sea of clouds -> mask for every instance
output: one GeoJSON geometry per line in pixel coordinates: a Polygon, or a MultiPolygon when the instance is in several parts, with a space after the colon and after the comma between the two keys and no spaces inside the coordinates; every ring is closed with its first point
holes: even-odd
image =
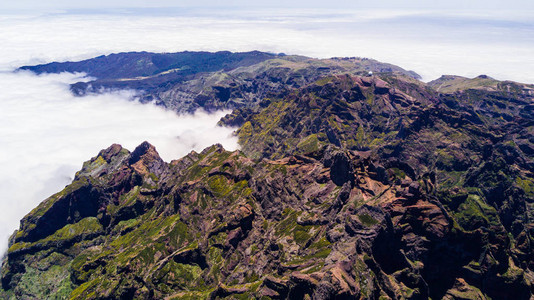
{"type": "Polygon", "coordinates": [[[88,14],[61,12],[36,16],[30,15],[16,15],[0,16],[0,37],[2,60],[10,62],[11,68],[22,64],[88,58],[98,55],[122,51],[147,51],[170,52],[188,50],[201,50],[216,51],[220,50],[241,51],[258,50],[305,55],[314,57],[351,56],[369,57],[417,71],[425,81],[435,79],[444,74],[453,74],[471,77],[484,74],[500,79],[534,83],[534,74],[531,70],[534,65],[534,20],[528,12],[487,11],[377,10],[349,10],[345,11],[329,10],[249,11],[245,10],[187,11],[169,9],[165,10],[134,10],[103,14],[96,12],[88,14]]]}
{"type": "MultiPolygon", "coordinates": [[[[216,123],[226,112],[180,116],[150,104],[144,105],[133,101],[135,92],[126,91],[81,97],[73,97],[68,88],[69,83],[87,79],[81,74],[57,74],[37,76],[26,72],[12,72],[20,66],[55,61],[78,60],[114,52],[131,51],[173,52],[186,50],[229,51],[259,50],[316,57],[349,56],[370,57],[416,71],[427,81],[446,73],[471,77],[484,74],[500,79],[534,83],[534,22],[530,15],[475,12],[375,10],[356,11],[316,10],[270,11],[223,10],[213,11],[148,10],[118,10],[104,13],[100,11],[85,12],[57,11],[46,13],[0,13],[0,150],[0,239],[4,240],[18,225],[19,220],[41,201],[68,184],[82,163],[113,143],[119,143],[131,150],[145,139],[154,144],[165,160],[179,158],[193,149],[198,150],[217,142],[229,149],[237,149],[236,138],[232,136],[233,129],[216,127],[216,123]]],[[[5,243],[1,243],[0,250],[5,250],[5,243]]]]}

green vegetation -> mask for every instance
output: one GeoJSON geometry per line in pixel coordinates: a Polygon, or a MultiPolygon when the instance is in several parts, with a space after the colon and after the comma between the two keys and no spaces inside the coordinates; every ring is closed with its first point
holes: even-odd
{"type": "Polygon", "coordinates": [[[42,242],[49,241],[67,240],[77,236],[90,234],[101,231],[103,229],[97,218],[93,217],[87,217],[74,224],[70,224],[65,226],[43,240],[41,240],[42,242]]]}
{"type": "Polygon", "coordinates": [[[362,224],[368,227],[370,227],[377,224],[379,221],[373,218],[373,217],[366,213],[358,215],[358,218],[362,224]]]}
{"type": "Polygon", "coordinates": [[[532,180],[528,179],[524,179],[520,177],[517,177],[516,180],[517,185],[522,189],[529,198],[534,199],[534,183],[532,180]]]}
{"type": "Polygon", "coordinates": [[[492,207],[484,203],[478,195],[474,195],[470,194],[465,202],[460,205],[456,211],[454,215],[459,225],[466,230],[473,230],[482,227],[499,226],[500,222],[496,210],[492,207]]]}
{"type": "Polygon", "coordinates": [[[301,140],[297,145],[298,150],[303,153],[308,153],[316,151],[319,149],[319,141],[316,134],[313,134],[301,140]]]}
{"type": "Polygon", "coordinates": [[[208,184],[210,188],[214,193],[215,197],[223,197],[227,195],[232,189],[232,185],[229,182],[225,177],[220,175],[215,175],[217,176],[213,176],[208,179],[208,184]]]}

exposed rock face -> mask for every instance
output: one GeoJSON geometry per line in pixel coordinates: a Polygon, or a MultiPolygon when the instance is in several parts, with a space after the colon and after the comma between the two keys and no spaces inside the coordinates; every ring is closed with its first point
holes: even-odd
{"type": "MultiPolygon", "coordinates": [[[[237,109],[221,122],[241,126],[238,132],[243,151],[227,152],[219,144],[168,163],[163,162],[154,147],[146,142],[130,152],[114,144],[86,163],[71,185],[43,202],[22,220],[20,230],[11,238],[9,250],[2,266],[0,296],[9,299],[78,298],[99,299],[215,299],[219,298],[308,299],[429,299],[531,299],[533,292],[534,265],[532,224],[534,196],[532,94],[509,83],[497,83],[497,88],[455,89],[443,94],[411,78],[396,75],[363,77],[349,74],[324,77],[279,98],[264,99],[254,107],[237,109]]],[[[231,101],[232,91],[217,88],[218,97],[231,101]]],[[[454,77],[448,88],[472,83],[454,77]]]]}

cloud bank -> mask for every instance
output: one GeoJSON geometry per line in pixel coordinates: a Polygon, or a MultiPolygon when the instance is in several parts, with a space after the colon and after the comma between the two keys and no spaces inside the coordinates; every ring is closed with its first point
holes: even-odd
{"type": "MultiPolygon", "coordinates": [[[[2,195],[0,202],[0,238],[4,241],[18,226],[19,220],[41,201],[61,189],[72,180],[73,174],[81,168],[82,163],[113,143],[119,143],[131,151],[145,140],[155,145],[162,158],[167,161],[182,157],[194,149],[199,151],[215,143],[221,143],[226,149],[233,150],[237,149],[237,140],[232,135],[232,129],[216,127],[216,123],[225,113],[208,114],[200,111],[194,115],[179,116],[154,105],[146,105],[131,101],[134,93],[126,91],[79,98],[72,96],[68,88],[68,83],[79,81],[79,75],[63,74],[38,76],[25,72],[17,73],[0,73],[0,146],[0,188],[2,195]]],[[[5,245],[3,241],[0,250],[5,250],[5,245]]]]}
{"type": "Polygon", "coordinates": [[[425,80],[432,80],[443,74],[454,74],[472,77],[484,74],[500,79],[534,83],[534,74],[531,70],[534,65],[534,19],[518,11],[506,14],[497,12],[469,11],[394,10],[324,11],[309,10],[267,11],[226,10],[197,13],[177,10],[165,11],[154,10],[152,16],[135,10],[114,14],[74,14],[62,13],[36,16],[20,15],[0,16],[0,42],[3,46],[0,68],[9,69],[25,64],[46,62],[54,60],[76,60],[119,51],[149,51],[168,52],[188,50],[224,50],[239,51],[260,50],[317,57],[350,56],[368,57],[396,64],[420,73],[425,80]],[[162,15],[154,16],[158,11],[162,15]]]}

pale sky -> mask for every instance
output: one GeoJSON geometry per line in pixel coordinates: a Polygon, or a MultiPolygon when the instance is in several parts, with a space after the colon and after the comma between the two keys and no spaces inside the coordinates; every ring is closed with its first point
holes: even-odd
{"type": "Polygon", "coordinates": [[[494,9],[503,10],[514,10],[521,11],[534,9],[534,1],[528,0],[451,0],[445,1],[439,0],[384,0],[380,1],[358,0],[333,0],[327,1],[319,0],[298,0],[294,1],[280,0],[258,1],[236,0],[221,1],[211,0],[183,0],[179,1],[171,0],[157,0],[153,1],[141,0],[100,0],[84,1],[62,0],[50,0],[46,1],[38,0],[27,0],[9,1],[3,0],[0,10],[23,9],[95,9],[118,8],[163,7],[199,7],[208,8],[223,7],[256,8],[260,7],[277,8],[331,8],[335,9],[344,8],[377,8],[416,9],[420,8],[431,9],[453,9],[457,10],[466,9],[473,9],[490,10],[494,9]]]}

